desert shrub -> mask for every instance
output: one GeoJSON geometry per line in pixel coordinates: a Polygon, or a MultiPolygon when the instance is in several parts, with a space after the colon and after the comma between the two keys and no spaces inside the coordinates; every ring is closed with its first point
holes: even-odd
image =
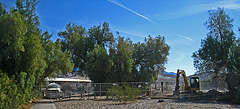
{"type": "Polygon", "coordinates": [[[122,85],[118,84],[117,85],[112,87],[113,88],[108,89],[109,92],[108,93],[112,98],[115,102],[115,100],[117,101],[121,101],[119,102],[123,101],[125,102],[129,101],[133,101],[136,100],[137,95],[139,95],[140,94],[138,90],[138,88],[134,87],[136,88],[132,88],[130,85],[126,84],[122,85]]]}

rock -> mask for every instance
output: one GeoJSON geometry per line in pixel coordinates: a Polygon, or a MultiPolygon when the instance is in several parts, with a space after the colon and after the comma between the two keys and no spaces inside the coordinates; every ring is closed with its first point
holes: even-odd
{"type": "Polygon", "coordinates": [[[158,103],[163,102],[165,100],[162,98],[161,97],[158,101],[158,103]]]}

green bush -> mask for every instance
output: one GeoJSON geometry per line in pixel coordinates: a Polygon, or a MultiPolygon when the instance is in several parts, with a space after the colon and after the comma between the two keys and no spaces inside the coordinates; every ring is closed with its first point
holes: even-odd
{"type": "Polygon", "coordinates": [[[113,88],[108,89],[109,92],[108,93],[112,98],[114,101],[121,101],[119,102],[124,101],[124,102],[131,101],[137,100],[136,99],[137,95],[141,94],[139,92],[138,90],[137,92],[138,88],[134,87],[136,88],[132,88],[130,85],[126,84],[122,85],[116,84],[118,85],[111,87],[113,88]]]}
{"type": "Polygon", "coordinates": [[[13,109],[20,108],[22,104],[26,103],[27,105],[34,97],[38,97],[40,96],[36,94],[37,90],[37,88],[32,88],[35,86],[27,85],[25,82],[26,78],[26,74],[25,72],[21,72],[18,78],[20,79],[18,83],[13,75],[13,77],[10,77],[6,74],[8,73],[1,73],[1,70],[0,72],[0,109],[13,109]]]}
{"type": "Polygon", "coordinates": [[[9,78],[6,73],[0,73],[0,108],[3,109],[8,109],[19,108],[20,104],[22,103],[21,94],[19,92],[19,87],[17,86],[15,81],[14,78],[9,78]]]}

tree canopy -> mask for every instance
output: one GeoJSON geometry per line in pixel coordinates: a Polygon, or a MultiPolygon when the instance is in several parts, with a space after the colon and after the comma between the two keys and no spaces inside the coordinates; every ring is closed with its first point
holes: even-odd
{"type": "Polygon", "coordinates": [[[147,37],[143,43],[141,43],[139,42],[133,45],[133,51],[134,67],[133,69],[134,77],[140,79],[138,80],[135,79],[135,81],[153,81],[157,79],[157,75],[160,73],[164,72],[165,67],[164,66],[167,61],[167,57],[169,54],[170,46],[168,46],[165,42],[165,38],[160,36],[158,36],[154,38],[150,36],[149,36],[147,40],[147,37]]]}
{"type": "Polygon", "coordinates": [[[59,36],[62,38],[63,50],[69,50],[73,55],[72,61],[74,62],[75,66],[75,70],[86,74],[95,82],[116,82],[139,81],[155,81],[158,73],[163,72],[165,63],[166,63],[170,48],[165,42],[165,38],[160,36],[154,38],[150,36],[146,38],[144,43],[132,43],[131,39],[122,37],[117,32],[117,36],[114,38],[113,34],[111,31],[108,23],[104,22],[102,25],[94,26],[87,30],[84,27],[70,23],[67,26],[65,31],[59,32],[59,36]]]}
{"type": "Polygon", "coordinates": [[[238,84],[239,80],[239,73],[240,73],[237,67],[239,66],[238,62],[236,61],[239,61],[239,41],[237,40],[235,35],[232,29],[233,25],[232,26],[233,19],[229,17],[229,15],[221,8],[216,9],[218,10],[213,10],[209,11],[209,15],[210,15],[208,20],[205,24],[209,30],[209,33],[208,33],[206,38],[201,41],[201,47],[198,51],[194,52],[192,57],[194,58],[194,65],[198,73],[212,73],[217,76],[226,81],[228,85],[229,90],[234,91],[237,84],[238,84]]]}
{"type": "Polygon", "coordinates": [[[202,40],[201,43],[201,48],[193,54],[196,69],[200,72],[210,72],[219,73],[219,71],[223,71],[225,72],[228,67],[229,63],[229,55],[232,47],[236,45],[236,41],[235,40],[236,38],[232,30],[232,26],[231,22],[234,20],[228,16],[229,15],[225,13],[223,9],[219,8],[218,9],[217,11],[209,11],[209,15],[210,15],[209,19],[205,24],[210,31],[207,35],[206,39],[202,40]]]}
{"type": "Polygon", "coordinates": [[[1,81],[0,86],[5,86],[8,84],[12,84],[13,91],[7,87],[0,87],[0,90],[4,92],[12,92],[10,93],[1,93],[1,98],[2,103],[0,108],[16,108],[22,103],[28,102],[34,97],[37,90],[36,86],[41,85],[44,81],[45,77],[63,72],[71,72],[73,68],[73,64],[70,60],[72,56],[68,51],[64,52],[61,49],[61,44],[59,40],[53,43],[50,39],[51,35],[48,34],[48,32],[42,33],[40,27],[39,29],[40,23],[38,17],[35,13],[35,8],[39,1],[33,0],[17,0],[16,4],[17,8],[11,8],[10,12],[7,12],[4,7],[0,3],[0,53],[1,51],[0,60],[0,69],[1,81]],[[6,95],[8,97],[2,97],[6,95]],[[8,107],[3,107],[8,105],[8,107]]]}
{"type": "Polygon", "coordinates": [[[114,36],[107,21],[100,25],[95,25],[88,29],[82,26],[71,23],[67,24],[65,31],[60,31],[58,34],[60,38],[55,41],[51,40],[52,35],[47,31],[41,32],[39,18],[36,14],[36,7],[39,1],[35,0],[16,0],[16,7],[13,7],[8,13],[2,3],[0,3],[0,53],[1,51],[0,60],[0,85],[5,87],[0,87],[1,95],[0,102],[1,100],[1,108],[18,108],[20,104],[25,103],[32,99],[37,91],[37,86],[42,84],[46,77],[55,77],[61,73],[76,71],[87,74],[94,82],[117,82],[140,81],[155,81],[159,73],[163,72],[165,63],[166,63],[170,47],[165,42],[165,38],[160,36],[154,38],[150,36],[143,42],[134,43],[128,38],[121,36],[117,33],[117,36],[114,36]],[[12,87],[7,85],[12,84],[12,87]]]}

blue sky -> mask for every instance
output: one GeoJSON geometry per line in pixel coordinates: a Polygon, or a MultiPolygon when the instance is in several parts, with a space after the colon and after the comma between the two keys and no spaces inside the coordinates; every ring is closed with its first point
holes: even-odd
{"type": "MultiPolygon", "coordinates": [[[[53,34],[53,41],[58,38],[57,32],[65,30],[66,25],[70,22],[84,26],[88,29],[94,25],[99,25],[106,21],[110,24],[111,31],[114,33],[119,32],[121,36],[128,37],[134,42],[143,41],[149,35],[154,36],[160,35],[166,37],[166,43],[171,46],[170,54],[168,57],[168,61],[166,65],[166,71],[171,72],[175,72],[179,69],[184,69],[188,76],[196,72],[193,64],[192,53],[200,48],[201,39],[205,38],[208,31],[203,24],[206,22],[209,16],[207,11],[211,9],[217,9],[217,7],[223,7],[230,17],[234,18],[233,27],[236,36],[239,37],[238,27],[240,27],[240,0],[41,0],[37,7],[37,14],[40,18],[41,29],[44,31],[46,30],[53,34]]],[[[15,6],[15,0],[0,0],[2,2],[6,4],[8,8],[14,6],[15,6]]]]}

